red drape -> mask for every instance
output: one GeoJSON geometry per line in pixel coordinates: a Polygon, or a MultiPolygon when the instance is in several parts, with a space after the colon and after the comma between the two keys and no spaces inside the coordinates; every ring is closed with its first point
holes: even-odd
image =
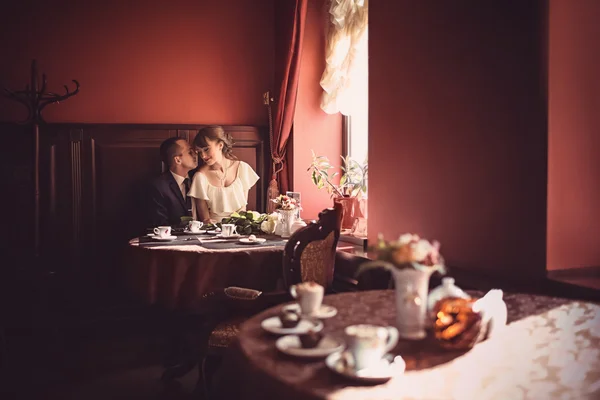
{"type": "Polygon", "coordinates": [[[275,62],[276,66],[275,73],[275,84],[277,89],[275,100],[275,112],[271,142],[271,152],[272,162],[271,171],[272,177],[278,181],[279,192],[283,193],[290,189],[290,181],[288,163],[291,155],[286,152],[288,139],[291,135],[297,95],[303,39],[306,21],[308,0],[276,0],[275,5],[275,29],[276,43],[275,62]]]}

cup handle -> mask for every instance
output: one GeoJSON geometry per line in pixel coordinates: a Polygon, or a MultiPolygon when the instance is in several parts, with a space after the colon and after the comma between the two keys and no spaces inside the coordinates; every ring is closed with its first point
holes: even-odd
{"type": "Polygon", "coordinates": [[[233,235],[237,234],[237,225],[234,225],[232,232],[232,236],[233,235]]]}
{"type": "Polygon", "coordinates": [[[399,333],[398,330],[394,327],[389,326],[389,327],[385,328],[388,330],[388,339],[386,345],[385,351],[386,353],[390,351],[395,347],[398,342],[399,337],[399,333]]]}
{"type": "Polygon", "coordinates": [[[160,235],[160,230],[158,228],[154,228],[153,231],[155,235],[160,235]]]}
{"type": "Polygon", "coordinates": [[[295,299],[297,298],[296,285],[292,285],[289,290],[290,290],[290,292],[291,296],[295,299]]]}

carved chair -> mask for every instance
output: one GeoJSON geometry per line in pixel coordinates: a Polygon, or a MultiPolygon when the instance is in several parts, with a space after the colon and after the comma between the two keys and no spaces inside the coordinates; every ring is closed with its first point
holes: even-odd
{"type": "Polygon", "coordinates": [[[342,207],[338,203],[332,208],[328,208],[319,213],[319,219],[293,233],[284,248],[282,276],[284,290],[273,292],[262,292],[248,288],[230,287],[204,295],[200,309],[205,318],[206,323],[200,336],[200,378],[205,386],[207,376],[206,365],[207,357],[219,357],[237,335],[241,323],[251,316],[272,306],[293,300],[289,292],[289,287],[300,282],[314,281],[325,287],[327,293],[334,293],[334,267],[336,255],[336,249],[340,234],[342,207]]]}

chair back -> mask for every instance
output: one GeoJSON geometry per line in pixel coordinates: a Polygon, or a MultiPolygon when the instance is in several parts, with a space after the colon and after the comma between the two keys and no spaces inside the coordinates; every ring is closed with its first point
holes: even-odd
{"type": "Polygon", "coordinates": [[[319,213],[319,220],[295,231],[286,244],[283,255],[283,274],[285,289],[289,290],[290,286],[303,282],[313,281],[323,286],[327,289],[331,287],[333,281],[336,250],[340,234],[342,215],[342,204],[335,204],[333,208],[326,209],[319,213]]]}

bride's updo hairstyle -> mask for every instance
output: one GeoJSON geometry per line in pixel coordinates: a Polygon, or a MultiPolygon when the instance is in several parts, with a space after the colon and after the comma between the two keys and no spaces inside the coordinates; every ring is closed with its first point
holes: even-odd
{"type": "Polygon", "coordinates": [[[208,145],[207,139],[214,141],[223,143],[222,152],[225,158],[232,160],[239,160],[233,153],[233,149],[234,141],[230,134],[227,134],[222,127],[218,125],[211,125],[200,129],[193,142],[194,146],[199,149],[207,147],[208,145]]]}

